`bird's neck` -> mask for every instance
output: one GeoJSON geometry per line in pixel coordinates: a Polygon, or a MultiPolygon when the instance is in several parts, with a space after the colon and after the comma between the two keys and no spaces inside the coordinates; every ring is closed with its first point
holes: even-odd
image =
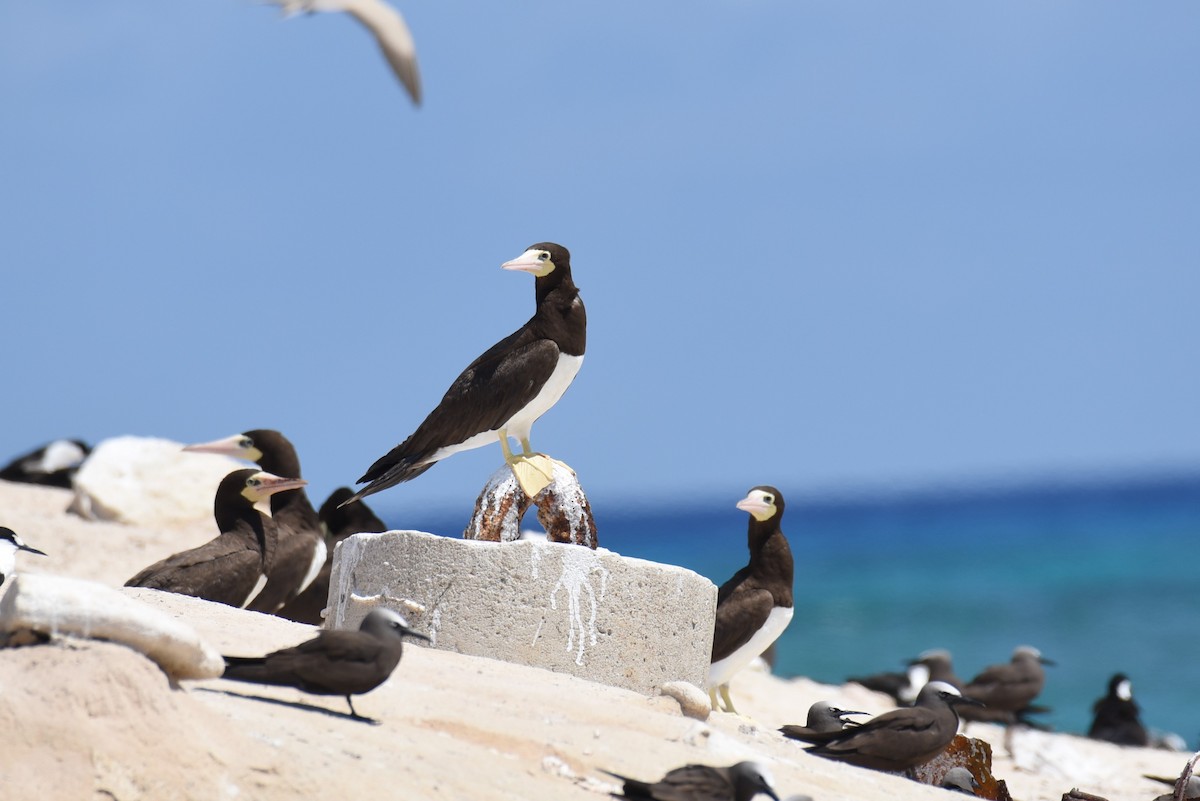
{"type": "Polygon", "coordinates": [[[759,526],[752,524],[749,531],[750,570],[759,576],[776,578],[788,586],[790,595],[794,570],[793,558],[788,543],[782,532],[777,527],[759,526]]]}

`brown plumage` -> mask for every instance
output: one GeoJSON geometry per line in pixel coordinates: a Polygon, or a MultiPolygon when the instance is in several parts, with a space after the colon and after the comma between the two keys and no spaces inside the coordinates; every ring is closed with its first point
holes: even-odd
{"type": "Polygon", "coordinates": [[[1031,703],[1042,691],[1045,681],[1045,674],[1042,664],[1054,664],[1043,657],[1038,649],[1024,645],[1016,648],[1009,663],[989,666],[962,688],[963,693],[980,701],[986,706],[980,709],[963,709],[962,716],[964,720],[1011,724],[1021,721],[1021,713],[1028,709],[1031,703]]]}
{"type": "Polygon", "coordinates": [[[782,726],[779,731],[789,738],[811,743],[823,742],[834,738],[846,729],[859,725],[845,719],[849,716],[867,714],[862,712],[842,710],[825,701],[818,701],[809,708],[806,725],[801,726],[793,724],[782,726]]]}
{"type": "Polygon", "coordinates": [[[274,494],[302,486],[306,483],[300,478],[282,477],[255,469],[244,469],[231,472],[220,482],[214,500],[214,516],[220,533],[218,537],[199,547],[173,555],[146,568],[126,582],[126,586],[146,587],[198,597],[238,607],[245,606],[263,586],[274,557],[274,521],[263,512],[268,511],[270,499],[274,494]]]}
{"type": "Polygon", "coordinates": [[[612,794],[616,798],[633,799],[637,801],[749,801],[761,793],[779,801],[778,796],[765,776],[761,767],[754,763],[746,761],[727,767],[717,767],[693,764],[671,770],[656,782],[646,782],[629,778],[609,771],[603,772],[623,781],[622,795],[612,794]]]}
{"type": "Polygon", "coordinates": [[[403,649],[402,638],[406,635],[428,640],[427,636],[413,630],[402,616],[392,610],[377,608],[368,613],[357,630],[323,630],[314,638],[291,648],[283,649],[261,657],[225,657],[226,668],[222,678],[252,683],[293,687],[312,694],[345,696],[353,717],[361,718],[353,707],[351,696],[371,691],[387,680],[401,659],[403,649]]]}

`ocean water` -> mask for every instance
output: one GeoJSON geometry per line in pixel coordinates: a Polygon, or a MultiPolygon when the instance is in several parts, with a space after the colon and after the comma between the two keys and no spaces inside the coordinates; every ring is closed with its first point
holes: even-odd
{"type": "MultiPolygon", "coordinates": [[[[1146,726],[1179,734],[1194,748],[1200,737],[1200,475],[1131,482],[916,494],[829,502],[809,501],[781,486],[788,501],[783,526],[795,558],[796,617],[777,645],[775,672],[837,684],[852,676],[902,669],[902,662],[931,647],[950,649],[958,675],[967,680],[988,664],[1007,661],[1015,645],[1032,644],[1054,662],[1039,702],[1054,709],[1038,718],[1058,731],[1084,733],[1091,720],[1091,704],[1104,694],[1109,676],[1119,671],[1130,675],[1146,726]]],[[[720,584],[746,562],[746,514],[733,508],[741,493],[722,500],[659,502],[653,506],[595,509],[601,546],[622,554],[688,567],[720,584]]],[[[441,533],[460,532],[465,521],[443,517],[404,520],[402,525],[441,533]]]]}

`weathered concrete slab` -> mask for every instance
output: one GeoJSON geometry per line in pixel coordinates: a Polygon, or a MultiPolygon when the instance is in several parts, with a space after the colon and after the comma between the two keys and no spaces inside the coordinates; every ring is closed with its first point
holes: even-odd
{"type": "Polygon", "coordinates": [[[650,694],[669,681],[686,681],[703,688],[710,659],[717,589],[709,580],[687,569],[622,556],[606,550],[534,539],[500,543],[455,539],[414,531],[396,531],[379,534],[357,534],[338,544],[334,555],[327,626],[355,628],[370,609],[382,604],[401,610],[416,628],[427,632],[436,648],[554,670],[650,694]]]}

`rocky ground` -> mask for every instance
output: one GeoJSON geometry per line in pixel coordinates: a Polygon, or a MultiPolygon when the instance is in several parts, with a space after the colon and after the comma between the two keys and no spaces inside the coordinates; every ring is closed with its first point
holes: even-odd
{"type": "MultiPolygon", "coordinates": [[[[411,799],[542,799],[596,801],[615,788],[601,768],[650,779],[684,763],[730,764],[749,757],[765,763],[781,796],[804,793],[819,801],[850,799],[900,801],[946,798],[947,791],[813,757],[775,731],[780,724],[803,722],[810,703],[825,698],[845,707],[879,713],[890,707],[889,700],[856,686],[834,687],[747,671],[732,683],[741,715],[713,714],[704,722],[683,716],[674,699],[642,695],[543,670],[411,645],[388,683],[355,701],[360,713],[379,719],[375,726],[349,718],[344,699],[308,696],[298,691],[210,680],[173,687],[153,662],[123,646],[98,641],[56,640],[52,644],[0,650],[0,799],[198,799],[279,799],[374,796],[411,799]]],[[[216,534],[211,520],[157,529],[82,520],[66,513],[70,492],[0,482],[0,521],[50,556],[19,555],[18,566],[25,571],[57,573],[118,586],[142,567],[170,553],[199,544],[216,534]]],[[[1000,728],[973,724],[967,734],[993,743],[994,773],[1020,801],[1056,800],[1075,787],[1113,800],[1153,798],[1164,790],[1142,774],[1177,775],[1190,755],[1108,745],[1074,736],[1027,731],[1017,732],[1009,755],[1000,728]]],[[[125,591],[188,622],[223,653],[251,655],[298,643],[314,634],[310,627],[202,601],[142,589],[125,591]]]]}

